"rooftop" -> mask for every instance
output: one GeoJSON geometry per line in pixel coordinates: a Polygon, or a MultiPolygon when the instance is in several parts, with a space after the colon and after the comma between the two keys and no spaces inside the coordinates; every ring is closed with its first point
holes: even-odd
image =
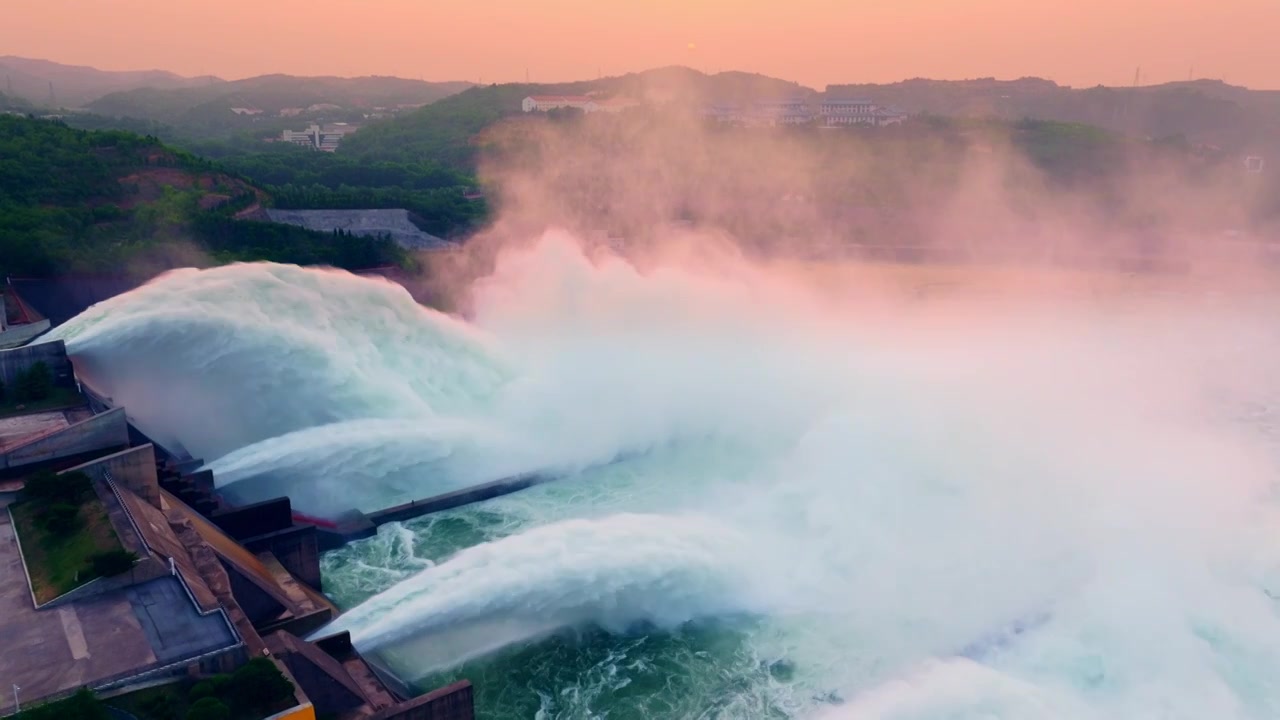
{"type": "MultiPolygon", "coordinates": [[[[233,647],[238,642],[220,613],[200,615],[176,578],[165,576],[137,585],[42,610],[35,610],[8,512],[0,512],[0,639],[6,650],[0,654],[0,676],[20,688],[19,696],[34,699],[144,671],[211,651],[233,647]]],[[[0,714],[12,711],[13,693],[0,695],[0,714]]]]}

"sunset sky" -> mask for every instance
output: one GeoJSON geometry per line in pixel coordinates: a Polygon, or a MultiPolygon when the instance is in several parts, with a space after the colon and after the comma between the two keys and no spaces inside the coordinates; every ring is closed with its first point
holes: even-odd
{"type": "Polygon", "coordinates": [[[266,73],[357,75],[378,74],[428,79],[497,82],[524,80],[526,69],[534,82],[582,79],[680,63],[710,72],[733,69],[759,72],[819,87],[834,82],[886,82],[912,77],[948,78],[1042,76],[1070,85],[1130,84],[1139,65],[1146,84],[1206,76],[1256,88],[1280,88],[1280,0],[774,0],[215,0],[6,0],[0,24],[0,52],[117,70],[162,68],[186,75],[211,74],[231,79],[266,73]]]}

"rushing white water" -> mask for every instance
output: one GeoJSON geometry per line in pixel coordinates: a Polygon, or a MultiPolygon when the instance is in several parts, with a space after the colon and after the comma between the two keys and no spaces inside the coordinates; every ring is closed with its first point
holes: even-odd
{"type": "Polygon", "coordinates": [[[475,315],[467,324],[420,308],[398,287],[334,273],[258,265],[176,273],[90,310],[61,329],[80,370],[157,437],[174,439],[211,462],[221,486],[248,500],[288,491],[303,510],[322,513],[381,506],[519,472],[547,471],[564,479],[481,505],[401,525],[326,557],[326,587],[354,608],[333,625],[413,679],[461,669],[479,681],[481,710],[494,717],[770,717],[778,714],[843,718],[1269,718],[1280,714],[1280,619],[1271,596],[1280,591],[1280,528],[1274,508],[1275,454],[1265,421],[1276,386],[1268,376],[1280,355],[1271,297],[1219,303],[1197,296],[1135,302],[952,297],[901,303],[815,288],[773,271],[676,266],[643,274],[622,261],[591,262],[565,237],[550,236],[529,251],[510,254],[476,291],[475,315]]]}

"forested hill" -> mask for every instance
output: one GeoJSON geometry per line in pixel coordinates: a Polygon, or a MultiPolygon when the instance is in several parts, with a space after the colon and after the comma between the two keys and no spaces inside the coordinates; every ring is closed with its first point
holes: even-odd
{"type": "Polygon", "coordinates": [[[177,89],[142,88],[108,94],[87,105],[85,109],[92,113],[110,117],[140,119],[170,125],[175,136],[185,139],[206,139],[241,132],[276,134],[283,128],[305,126],[306,122],[363,121],[367,115],[385,115],[425,105],[465,90],[471,84],[463,82],[431,82],[391,77],[367,77],[351,78],[268,75],[241,80],[177,89]]]}
{"type": "Polygon", "coordinates": [[[0,114],[0,275],[40,277],[69,272],[120,272],[127,269],[152,272],[170,266],[246,260],[267,260],[357,268],[404,262],[403,253],[387,240],[340,237],[279,225],[234,220],[235,214],[269,199],[261,189],[203,159],[166,147],[154,138],[120,131],[89,131],[72,129],[58,122],[0,114]]]}
{"type": "Polygon", "coordinates": [[[3,76],[5,93],[25,99],[33,105],[45,108],[66,107],[75,108],[109,93],[142,87],[173,88],[220,83],[220,79],[213,77],[188,78],[160,70],[134,71],[105,71],[90,67],[63,64],[46,60],[0,55],[0,76],[3,76]]]}
{"type": "Polygon", "coordinates": [[[992,117],[1016,120],[1031,118],[1090,124],[1125,136],[1159,138],[1182,136],[1195,143],[1207,143],[1242,152],[1262,152],[1280,144],[1280,91],[1253,90],[1207,79],[1147,86],[1072,88],[1034,77],[1005,81],[988,78],[964,81],[942,81],[918,79],[889,84],[857,84],[830,86],[826,91],[829,96],[865,98],[879,104],[895,106],[911,113],[926,113],[955,117],[992,117]]]}
{"type": "Polygon", "coordinates": [[[652,102],[747,102],[762,98],[781,98],[813,95],[815,91],[792,82],[750,73],[728,72],[709,75],[684,67],[670,67],[597,80],[552,84],[517,83],[474,87],[394,119],[369,124],[358,133],[344,140],[340,155],[363,161],[386,160],[440,163],[467,171],[474,169],[476,149],[472,141],[477,134],[502,118],[521,113],[521,100],[530,95],[582,94],[594,92],[652,102]]]}
{"type": "Polygon", "coordinates": [[[1208,80],[1133,88],[1115,87],[1076,89],[1033,77],[1008,81],[989,79],[962,81],[911,80],[892,84],[834,85],[819,91],[774,78],[730,72],[709,75],[686,68],[667,68],[620,77],[561,84],[511,84],[477,87],[396,118],[369,124],[343,144],[340,154],[362,160],[407,160],[441,162],[464,170],[475,167],[477,134],[498,120],[521,113],[520,100],[529,95],[580,94],[625,95],[641,101],[683,103],[695,108],[706,103],[746,103],[761,99],[804,98],[816,103],[824,98],[862,98],[914,114],[926,114],[958,118],[993,118],[1016,122],[1025,119],[1089,124],[1129,138],[1182,139],[1193,144],[1210,144],[1234,153],[1280,155],[1280,91],[1257,91],[1208,80]]]}

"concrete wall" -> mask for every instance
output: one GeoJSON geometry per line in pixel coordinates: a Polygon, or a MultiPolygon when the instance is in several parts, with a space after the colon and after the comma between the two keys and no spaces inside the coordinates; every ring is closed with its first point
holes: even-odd
{"type": "MultiPolygon", "coordinates": [[[[160,508],[160,493],[154,451],[152,445],[144,445],[119,452],[70,469],[83,472],[95,479],[104,480],[108,474],[117,485],[128,489],[155,507],[160,508]]],[[[124,409],[117,409],[122,413],[124,409]]]]}
{"type": "Polygon", "coordinates": [[[229,579],[231,593],[250,623],[257,627],[271,623],[287,609],[283,603],[244,574],[240,568],[223,560],[222,565],[229,579]]]}
{"type": "Polygon", "coordinates": [[[317,590],[322,589],[317,532],[315,526],[295,526],[278,532],[241,540],[248,550],[256,554],[266,551],[270,551],[290,574],[317,590]]]}
{"type": "Polygon", "coordinates": [[[49,434],[33,438],[22,444],[12,448],[0,455],[0,469],[14,468],[43,463],[92,452],[124,447],[128,446],[128,432],[127,419],[123,409],[117,409],[63,428],[49,434]]]}
{"type": "Polygon", "coordinates": [[[277,655],[277,660],[282,660],[299,686],[314,705],[327,715],[338,715],[355,709],[365,705],[365,698],[339,679],[338,675],[347,673],[340,664],[323,654],[306,654],[299,652],[287,652],[282,655],[277,655]]]}
{"type": "Polygon", "coordinates": [[[149,555],[136,562],[130,571],[112,577],[98,578],[37,607],[41,609],[56,607],[72,602],[118,590],[170,575],[169,566],[157,558],[149,555]]]}
{"type": "Polygon", "coordinates": [[[161,488],[177,496],[180,500],[199,512],[208,515],[216,511],[218,506],[217,502],[214,496],[214,484],[212,471],[208,470],[169,478],[161,477],[160,482],[161,488]]]}
{"type": "Polygon", "coordinates": [[[42,320],[34,323],[10,326],[0,333],[0,349],[16,348],[23,345],[31,340],[48,331],[51,327],[51,323],[47,320],[42,320]]]}
{"type": "Polygon", "coordinates": [[[67,357],[65,345],[62,339],[0,351],[0,378],[7,387],[12,387],[19,374],[37,362],[42,361],[48,365],[54,377],[55,384],[62,386],[74,386],[74,377],[71,363],[67,357]]]}
{"type": "Polygon", "coordinates": [[[415,501],[373,512],[367,514],[367,518],[376,526],[395,521],[401,522],[424,515],[442,511],[490,499],[522,490],[552,479],[552,476],[536,474],[525,474],[495,481],[415,501]]]}
{"type": "Polygon", "coordinates": [[[474,706],[473,691],[470,682],[463,680],[391,708],[386,709],[374,714],[370,720],[474,720],[474,706]]]}
{"type": "Polygon", "coordinates": [[[288,529],[293,525],[293,519],[290,500],[286,496],[256,503],[218,511],[209,515],[209,520],[234,539],[243,541],[247,538],[255,537],[288,529]]]}
{"type": "Polygon", "coordinates": [[[445,246],[449,242],[421,230],[414,224],[408,211],[404,209],[310,210],[292,210],[271,208],[266,210],[269,221],[299,226],[322,232],[331,232],[337,228],[358,236],[378,237],[388,235],[403,248],[411,250],[424,250],[445,246]]]}

